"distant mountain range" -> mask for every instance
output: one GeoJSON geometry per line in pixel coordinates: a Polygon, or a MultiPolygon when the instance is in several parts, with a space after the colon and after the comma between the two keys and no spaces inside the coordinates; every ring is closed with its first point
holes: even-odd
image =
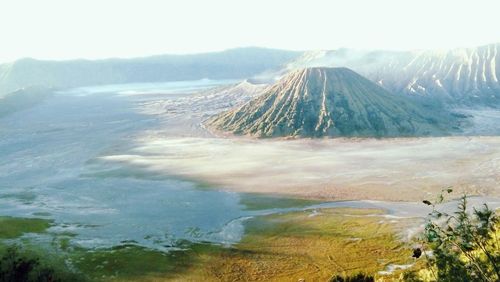
{"type": "Polygon", "coordinates": [[[321,67],[297,70],[284,77],[266,90],[258,97],[240,107],[218,115],[208,120],[206,124],[217,129],[234,133],[265,137],[295,136],[303,137],[342,136],[376,136],[380,137],[397,136],[411,136],[442,135],[452,130],[454,121],[453,117],[445,113],[433,112],[416,102],[404,96],[391,94],[379,85],[346,68],[328,68],[321,67]]]}
{"type": "Polygon", "coordinates": [[[288,51],[259,48],[239,48],[220,52],[189,55],[164,55],[130,59],[82,60],[56,61],[50,61],[30,59],[23,59],[10,63],[0,65],[0,96],[25,87],[38,86],[60,88],[65,88],[94,85],[111,84],[189,80],[194,80],[206,78],[213,79],[242,79],[254,76],[265,71],[276,71],[284,65],[302,54],[301,52],[288,51]]]}
{"type": "Polygon", "coordinates": [[[432,103],[444,103],[454,105],[485,106],[500,107],[500,44],[493,44],[479,47],[437,51],[364,51],[349,49],[342,49],[330,51],[312,51],[300,52],[259,48],[240,48],[219,52],[189,55],[165,55],[128,59],[49,61],[30,59],[23,59],[10,63],[0,65],[0,96],[24,87],[35,86],[62,88],[106,84],[206,79],[240,79],[257,77],[268,81],[273,80],[295,70],[310,67],[347,67],[359,73],[392,93],[402,94],[432,103]]]}

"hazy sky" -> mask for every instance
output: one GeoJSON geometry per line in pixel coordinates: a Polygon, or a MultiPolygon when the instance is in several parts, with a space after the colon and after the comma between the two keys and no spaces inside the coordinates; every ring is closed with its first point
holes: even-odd
{"type": "Polygon", "coordinates": [[[250,0],[246,1],[234,0],[30,0],[0,0],[0,62],[28,56],[49,59],[120,57],[142,56],[165,53],[187,53],[220,50],[242,46],[258,46],[299,50],[312,49],[332,49],[343,47],[366,49],[419,49],[470,46],[500,42],[500,1],[496,0],[325,0],[250,0]]]}

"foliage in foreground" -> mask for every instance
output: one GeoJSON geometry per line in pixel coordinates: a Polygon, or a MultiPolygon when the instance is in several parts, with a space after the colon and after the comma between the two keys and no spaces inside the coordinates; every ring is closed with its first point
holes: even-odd
{"type": "Polygon", "coordinates": [[[353,276],[345,277],[337,275],[331,278],[330,282],[373,282],[375,281],[374,277],[363,274],[358,274],[353,276]]]}
{"type": "MultiPolygon", "coordinates": [[[[425,204],[433,206],[423,234],[422,243],[424,251],[422,256],[426,261],[426,266],[423,270],[405,273],[403,277],[405,281],[448,281],[452,282],[465,281],[500,281],[500,247],[499,243],[500,231],[500,223],[498,215],[485,204],[481,209],[474,209],[470,212],[467,206],[467,196],[463,196],[459,202],[458,209],[454,214],[448,214],[437,209],[436,205],[442,203],[444,199],[442,193],[436,202],[424,201],[425,204]]],[[[452,189],[447,189],[442,192],[452,193],[452,189]]]]}
{"type": "Polygon", "coordinates": [[[7,247],[1,254],[0,263],[0,282],[52,282],[75,281],[82,281],[83,279],[62,266],[50,265],[47,259],[43,259],[38,255],[33,252],[23,250],[18,246],[15,245],[7,247]]]}

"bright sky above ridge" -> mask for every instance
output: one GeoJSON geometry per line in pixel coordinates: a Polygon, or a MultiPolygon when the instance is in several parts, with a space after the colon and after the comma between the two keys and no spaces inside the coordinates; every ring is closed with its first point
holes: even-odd
{"type": "Polygon", "coordinates": [[[500,21],[498,17],[500,0],[347,0],[247,0],[104,0],[0,0],[0,62],[10,61],[22,57],[32,57],[46,59],[129,57],[169,53],[190,53],[212,51],[245,46],[257,46],[297,50],[332,49],[343,47],[362,49],[420,49],[465,47],[500,42],[500,21]]]}

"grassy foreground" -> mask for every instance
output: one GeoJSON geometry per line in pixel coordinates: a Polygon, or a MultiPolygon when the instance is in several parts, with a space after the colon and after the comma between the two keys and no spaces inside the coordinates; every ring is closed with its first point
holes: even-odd
{"type": "MultiPolygon", "coordinates": [[[[377,272],[385,269],[388,264],[404,264],[411,263],[411,251],[395,237],[394,224],[383,218],[383,211],[370,209],[330,208],[313,211],[301,211],[257,217],[245,222],[246,234],[240,243],[230,247],[201,243],[179,242],[179,250],[166,253],[133,245],[125,245],[107,249],[90,250],[72,246],[67,236],[55,236],[53,244],[59,250],[53,254],[72,268],[80,277],[93,281],[250,281],[254,280],[269,281],[326,281],[334,275],[353,275],[361,272],[381,277],[377,272]]],[[[26,233],[43,233],[52,224],[49,220],[0,217],[0,239],[12,239],[26,233]]],[[[393,276],[382,276],[388,280],[393,276]]]]}
{"type": "Polygon", "coordinates": [[[258,217],[247,221],[246,226],[247,233],[241,242],[229,248],[215,245],[186,243],[181,245],[182,250],[166,253],[146,249],[131,245],[105,250],[74,250],[71,256],[72,263],[92,280],[111,281],[250,281],[254,280],[269,281],[297,281],[301,279],[308,281],[326,281],[335,274],[350,275],[362,272],[375,275],[389,264],[403,264],[411,262],[411,252],[395,237],[392,224],[383,220],[381,211],[366,209],[344,209],[336,208],[320,210],[316,212],[304,211],[258,217]]]}

